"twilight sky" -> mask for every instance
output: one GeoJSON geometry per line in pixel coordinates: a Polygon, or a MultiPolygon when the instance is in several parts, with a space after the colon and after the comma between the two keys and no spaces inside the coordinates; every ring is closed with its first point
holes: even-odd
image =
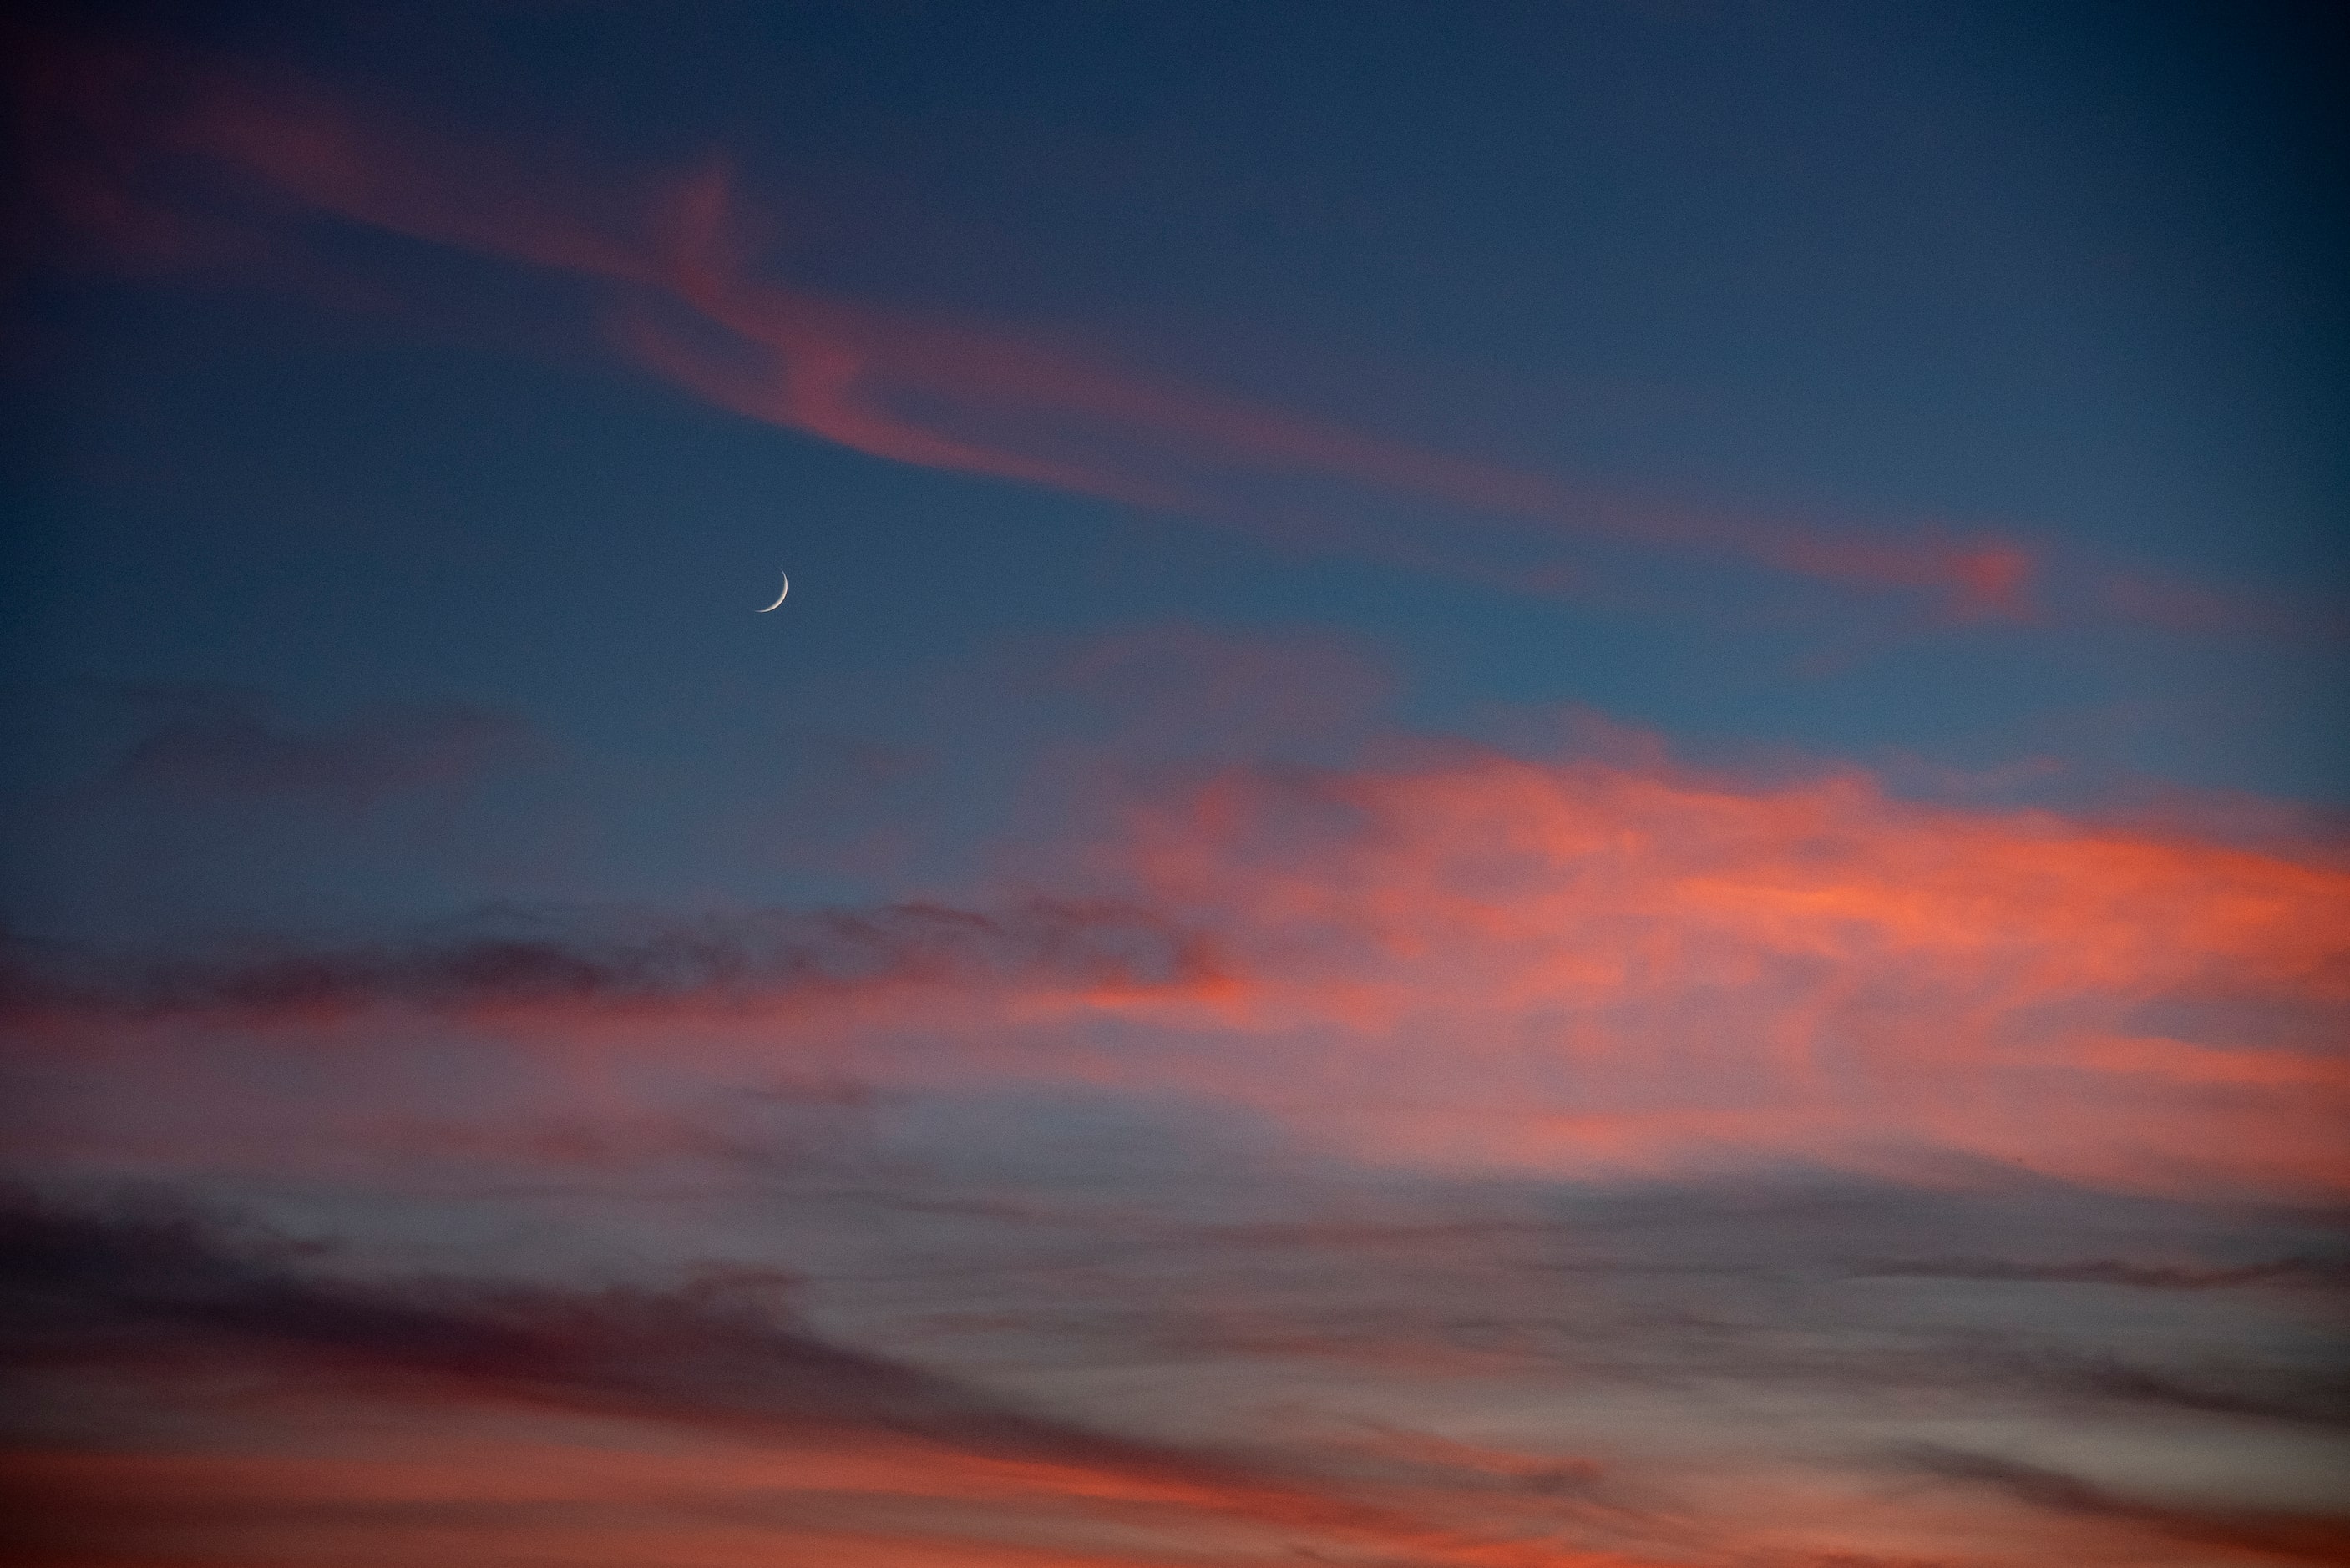
{"type": "Polygon", "coordinates": [[[20,174],[7,238],[8,530],[0,544],[0,1552],[38,1568],[2199,1568],[2350,1560],[2350,409],[2340,16],[2314,5],[1568,0],[1549,4],[421,0],[410,5],[57,4],[0,35],[20,174]]]}

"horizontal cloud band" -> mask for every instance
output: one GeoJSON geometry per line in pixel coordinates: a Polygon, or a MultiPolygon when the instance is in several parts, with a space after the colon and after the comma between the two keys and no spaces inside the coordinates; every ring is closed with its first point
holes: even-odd
{"type": "Polygon", "coordinates": [[[1083,894],[826,914],[556,921],[365,947],[299,948],[127,964],[19,952],[7,988],[16,1032],[60,1050],[97,1031],[318,1026],[423,1012],[562,1053],[591,1033],[625,1054],[640,1035],[677,1060],[676,1022],[727,1036],[727,1061],[818,1063],[879,1081],[1001,1075],[1191,1096],[1244,1107],[1379,1159],[1651,1169],[1731,1156],[1878,1162],[1934,1151],[2121,1186],[2232,1185],[2336,1193],[2350,1184],[2339,1141],[2350,1085],[2335,1028],[2350,999],[2350,875],[2326,845],[2247,849],[2178,831],[2124,830],[2045,813],[1971,811],[1896,800],[1857,774],[1773,785],[1686,774],[1661,764],[1547,763],[1462,750],[1383,770],[1279,774],[1240,769],[1183,794],[1134,802],[1118,832],[1051,853],[1083,894]]]}

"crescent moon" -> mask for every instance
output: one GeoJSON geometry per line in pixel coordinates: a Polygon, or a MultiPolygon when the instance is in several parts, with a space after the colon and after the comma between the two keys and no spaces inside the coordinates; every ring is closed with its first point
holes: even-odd
{"type": "Polygon", "coordinates": [[[755,613],[767,613],[780,607],[788,594],[789,583],[788,574],[785,574],[783,580],[782,590],[774,603],[755,613]]]}

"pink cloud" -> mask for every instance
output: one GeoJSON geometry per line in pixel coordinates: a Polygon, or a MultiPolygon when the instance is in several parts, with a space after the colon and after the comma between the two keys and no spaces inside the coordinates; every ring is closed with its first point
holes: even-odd
{"type": "Polygon", "coordinates": [[[1646,504],[1520,469],[1381,439],[1312,418],[1132,372],[1001,330],[874,307],[752,275],[741,204],[723,167],[681,182],[589,176],[359,109],[311,83],[120,50],[54,47],[31,71],[47,85],[28,126],[52,214],[85,241],[148,267],[194,260],[185,233],[234,235],[213,260],[282,249],[287,219],[322,216],[597,282],[615,290],[613,341],[639,365],[722,408],[880,457],[1193,516],[1544,593],[1578,580],[1577,545],[1611,543],[1676,558],[1723,560],[1861,589],[1927,592],[1957,619],[2023,615],[2036,566],[2019,541],[1931,529],[1854,533],[1646,504]],[[1409,526],[1391,538],[1337,520],[1382,497],[1445,514],[1441,544],[1409,526]]]}
{"type": "Polygon", "coordinates": [[[2350,1005],[2350,880],[2334,844],[2251,849],[2179,831],[1898,800],[1857,772],[1780,783],[1694,774],[1631,747],[1616,762],[1542,763],[1458,747],[1356,770],[1230,771],[1097,815],[1108,823],[1018,863],[1065,888],[1053,898],[825,916],[764,915],[263,954],[20,983],[18,1029],[71,1058],[91,1033],[167,1043],[191,1027],[383,1039],[438,1020],[554,1069],[646,1059],[723,1080],[759,1071],[831,1072],[885,1086],[1069,1083],[1234,1104],[1373,1163],[1499,1164],[1565,1174],[1673,1170],[1785,1158],[1915,1174],[1950,1156],[2100,1185],[2337,1193],[2350,1186],[2338,1134],[2350,1109],[2350,1074],[2334,1044],[2259,1018],[2340,1018],[2350,1005]],[[2151,1009],[2221,998],[2238,1024],[2157,1027],[2151,1009]]]}
{"type": "Polygon", "coordinates": [[[2339,1188],[2350,1175],[2335,1147],[2350,1094],[2344,1061],[2320,1047],[2256,1039],[2163,1040],[2126,1029],[2137,1009],[2215,986],[2338,1014],[2350,998],[2350,878],[2329,858],[2252,852],[2185,836],[2116,830],[2045,813],[1968,811],[1901,803],[1859,774],[1766,787],[1650,768],[1533,763],[1473,753],[1393,770],[1279,782],[1241,774],[1139,817],[1130,862],[1157,901],[1257,959],[1245,981],[1201,1004],[1201,1018],[1250,1036],[1345,1041],[1324,1060],[1413,1109],[1365,1117],[1358,1137],[1445,1158],[1480,1147],[1537,1164],[1688,1159],[1738,1147],[1856,1159],[1907,1141],[2098,1181],[2220,1179],[2339,1188]]]}

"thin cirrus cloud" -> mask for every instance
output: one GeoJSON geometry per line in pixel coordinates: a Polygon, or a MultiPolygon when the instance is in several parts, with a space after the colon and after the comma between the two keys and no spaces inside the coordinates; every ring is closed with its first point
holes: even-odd
{"type": "Polygon", "coordinates": [[[1939,1157],[2132,1189],[2340,1193],[2350,1182],[2336,1136],[2350,1082],[2331,1023],[2349,1002],[2350,876],[2334,844],[2238,846],[2177,831],[1898,800],[1859,773],[1782,783],[1695,774],[1660,759],[1548,762],[1457,747],[1355,769],[1228,769],[1207,782],[1149,791],[1102,815],[1113,825],[1024,857],[1057,888],[863,912],[579,919],[354,947],[301,943],[139,963],[26,956],[14,983],[19,1028],[68,1053],[93,1031],[174,1026],[303,1029],[430,1016],[567,1055],[591,1035],[626,1056],[635,1036],[672,1062],[690,1051],[666,1025],[691,1021],[713,1060],[820,1062],[880,1084],[1071,1083],[1228,1105],[1372,1163],[1656,1174],[1764,1158],[1897,1171],[1939,1157]]]}
{"type": "Polygon", "coordinates": [[[1933,527],[1869,534],[1657,505],[1496,464],[1384,441],[1310,418],[1131,373],[993,330],[838,299],[750,275],[741,237],[747,225],[724,171],[714,168],[619,212],[607,186],[363,110],[313,84],[121,50],[62,47],[37,53],[22,98],[46,206],[87,245],[143,267],[286,265],[291,220],[321,216],[616,287],[615,341],[637,362],[722,408],[893,461],[1015,482],[1269,532],[1277,537],[1544,592],[1582,582],[1581,547],[1627,548],[1666,560],[1721,561],[1861,590],[1923,593],[1954,621],[2027,616],[2040,563],[2022,542],[1933,527]],[[1367,523],[1370,509],[1436,508],[1447,526],[1367,523]]]}

